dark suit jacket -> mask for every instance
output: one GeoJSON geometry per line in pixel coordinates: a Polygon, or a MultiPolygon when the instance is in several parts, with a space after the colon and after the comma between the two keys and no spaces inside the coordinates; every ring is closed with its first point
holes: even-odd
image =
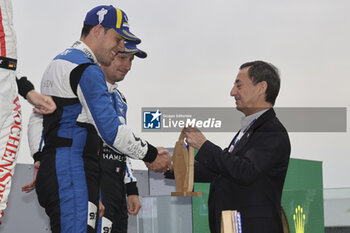
{"type": "Polygon", "coordinates": [[[283,233],[281,218],[281,196],[288,165],[290,154],[290,141],[286,130],[276,117],[273,109],[271,108],[259,117],[238,142],[230,154],[227,148],[223,150],[219,147],[209,141],[205,142],[197,153],[195,167],[195,182],[211,182],[208,205],[209,209],[209,219],[210,229],[212,233],[220,233],[221,215],[221,210],[237,210],[241,212],[242,226],[243,233],[283,233]]]}

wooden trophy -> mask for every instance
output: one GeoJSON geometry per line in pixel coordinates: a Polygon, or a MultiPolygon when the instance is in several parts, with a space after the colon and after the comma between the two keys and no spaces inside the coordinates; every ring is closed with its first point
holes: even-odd
{"type": "Polygon", "coordinates": [[[241,218],[240,213],[235,210],[224,210],[223,212],[222,210],[221,227],[221,233],[242,233],[241,220],[241,218]]]}
{"type": "Polygon", "coordinates": [[[201,192],[193,192],[194,178],[194,148],[190,146],[188,150],[184,143],[184,134],[182,131],[178,140],[175,145],[173,154],[172,158],[176,185],[176,192],[172,192],[170,196],[201,196],[204,194],[201,192]]]}

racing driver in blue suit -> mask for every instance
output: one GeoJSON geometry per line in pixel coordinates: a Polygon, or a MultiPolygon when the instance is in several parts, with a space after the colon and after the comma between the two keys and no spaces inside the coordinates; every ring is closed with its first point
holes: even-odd
{"type": "MultiPolygon", "coordinates": [[[[129,127],[121,122],[114,107],[112,106],[106,83],[104,74],[99,65],[109,65],[120,50],[124,51],[124,40],[140,43],[140,39],[130,33],[127,15],[121,10],[112,6],[103,5],[94,8],[87,13],[84,23],[80,40],[54,58],[44,73],[41,84],[41,92],[46,95],[52,96],[57,106],[56,111],[52,114],[43,116],[43,121],[37,120],[31,120],[36,124],[43,127],[44,142],[45,146],[40,153],[34,153],[35,166],[38,170],[35,187],[40,205],[44,208],[50,219],[52,233],[75,233],[96,232],[99,197],[98,193],[99,183],[99,169],[98,154],[100,150],[99,137],[112,149],[131,158],[142,160],[154,171],[163,172],[171,167],[169,152],[161,148],[156,148],[143,139],[135,135],[129,127]]],[[[29,132],[35,142],[40,141],[40,128],[30,124],[29,132]],[[38,133],[30,132],[31,128],[38,133]]]]}
{"type": "MultiPolygon", "coordinates": [[[[137,215],[141,205],[138,195],[138,189],[136,184],[137,180],[133,175],[130,159],[125,155],[117,152],[111,149],[104,142],[102,155],[100,156],[101,178],[101,183],[100,198],[105,208],[104,216],[100,220],[98,229],[98,233],[127,233],[128,225],[128,213],[132,215],[137,215]],[[128,198],[126,199],[126,194],[128,198]]],[[[125,51],[117,55],[109,66],[101,65],[106,78],[108,90],[111,96],[112,103],[121,122],[127,123],[126,117],[127,109],[127,104],[126,99],[122,93],[118,90],[118,82],[122,81],[130,70],[134,56],[141,58],[146,58],[147,54],[143,51],[137,48],[136,44],[131,42],[125,42],[125,51]]]]}

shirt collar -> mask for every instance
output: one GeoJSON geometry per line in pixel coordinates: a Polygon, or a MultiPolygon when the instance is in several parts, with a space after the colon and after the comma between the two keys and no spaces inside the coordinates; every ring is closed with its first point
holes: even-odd
{"type": "Polygon", "coordinates": [[[81,41],[76,41],[71,47],[75,49],[81,50],[90,60],[97,64],[98,64],[98,62],[94,54],[90,48],[83,42],[81,41]]]}
{"type": "Polygon", "coordinates": [[[108,82],[106,82],[109,94],[110,93],[118,92],[117,91],[118,85],[117,83],[111,84],[108,82]]]}
{"type": "Polygon", "coordinates": [[[257,119],[264,113],[268,110],[270,109],[268,108],[269,109],[264,109],[260,111],[248,116],[242,117],[241,122],[241,131],[243,132],[247,130],[247,128],[249,128],[253,123],[256,119],[257,119]]]}

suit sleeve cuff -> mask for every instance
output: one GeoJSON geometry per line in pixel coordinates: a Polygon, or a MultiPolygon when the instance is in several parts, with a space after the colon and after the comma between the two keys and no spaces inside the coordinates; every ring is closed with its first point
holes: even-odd
{"type": "Polygon", "coordinates": [[[40,151],[37,152],[33,154],[34,163],[38,161],[41,161],[42,157],[42,152],[40,151]]]}
{"type": "Polygon", "coordinates": [[[126,190],[127,196],[132,195],[139,195],[138,189],[137,186],[137,182],[129,182],[131,183],[127,183],[126,186],[126,190]]]}
{"type": "Polygon", "coordinates": [[[196,157],[207,152],[208,150],[208,146],[209,146],[213,143],[208,140],[206,140],[199,149],[197,153],[196,157]]]}
{"type": "Polygon", "coordinates": [[[158,154],[158,150],[155,147],[148,143],[148,150],[145,156],[142,160],[145,162],[147,162],[152,163],[156,158],[158,154]]]}
{"type": "Polygon", "coordinates": [[[16,78],[17,85],[18,87],[18,91],[21,96],[26,99],[26,96],[29,91],[34,90],[34,86],[28,79],[27,81],[27,77],[21,77],[20,79],[16,78]]]}
{"type": "Polygon", "coordinates": [[[206,140],[202,145],[198,151],[196,155],[195,160],[204,164],[207,165],[211,164],[212,161],[210,160],[211,156],[211,150],[213,143],[208,140],[206,140]]]}

